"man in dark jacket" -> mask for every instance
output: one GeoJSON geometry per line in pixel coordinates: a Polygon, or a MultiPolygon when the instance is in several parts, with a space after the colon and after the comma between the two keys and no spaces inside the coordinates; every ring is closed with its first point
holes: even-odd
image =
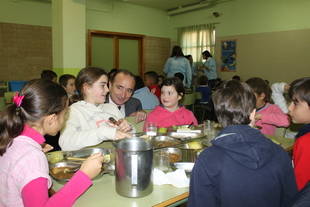
{"type": "Polygon", "coordinates": [[[218,119],[224,128],[216,138],[212,142],[213,145],[201,153],[192,171],[190,185],[189,207],[199,207],[203,206],[214,207],[218,206],[229,207],[278,207],[289,206],[297,191],[291,160],[288,155],[281,147],[277,145],[260,133],[260,131],[251,127],[254,122],[256,98],[254,94],[250,88],[244,83],[233,80],[224,84],[222,88],[217,90],[214,95],[214,100],[215,110],[218,119]]]}
{"type": "Polygon", "coordinates": [[[135,88],[135,79],[134,75],[130,72],[126,70],[121,70],[119,69],[114,73],[109,81],[109,88],[110,92],[107,100],[105,101],[108,103],[115,104],[119,109],[124,116],[132,116],[136,117],[136,122],[144,121],[146,117],[146,112],[142,110],[142,105],[140,101],[132,96],[135,88]]]}

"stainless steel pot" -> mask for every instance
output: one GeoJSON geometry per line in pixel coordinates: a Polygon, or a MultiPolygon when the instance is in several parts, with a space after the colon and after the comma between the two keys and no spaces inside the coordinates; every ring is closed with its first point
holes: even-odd
{"type": "Polygon", "coordinates": [[[147,195],[151,193],[153,189],[152,176],[152,167],[153,153],[152,144],[148,141],[141,138],[134,137],[134,138],[123,139],[118,142],[114,143],[116,156],[115,157],[115,177],[116,191],[119,195],[127,197],[142,197],[147,195]]]}

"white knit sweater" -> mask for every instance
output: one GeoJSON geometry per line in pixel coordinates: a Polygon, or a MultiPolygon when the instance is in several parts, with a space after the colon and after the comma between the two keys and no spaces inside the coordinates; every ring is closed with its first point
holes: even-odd
{"type": "Polygon", "coordinates": [[[124,118],[122,114],[115,105],[109,104],[101,104],[97,106],[93,104],[88,103],[84,101],[80,101],[75,103],[70,106],[69,115],[64,127],[61,132],[59,143],[62,150],[68,151],[74,150],[78,150],[84,147],[98,144],[105,140],[111,139],[115,139],[116,128],[111,127],[106,124],[110,116],[117,120],[123,118],[124,118]]]}

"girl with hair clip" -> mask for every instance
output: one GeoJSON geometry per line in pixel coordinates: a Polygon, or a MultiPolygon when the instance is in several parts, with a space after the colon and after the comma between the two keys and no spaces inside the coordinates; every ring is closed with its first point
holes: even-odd
{"type": "Polygon", "coordinates": [[[161,102],[163,104],[158,106],[147,116],[144,127],[145,130],[147,125],[148,127],[148,123],[154,123],[158,127],[168,128],[172,126],[189,125],[191,124],[196,125],[198,124],[197,120],[192,112],[187,109],[179,104],[179,102],[182,98],[185,92],[184,87],[182,83],[178,78],[174,77],[175,78],[168,78],[164,80],[163,85],[161,89],[161,102]]]}
{"type": "Polygon", "coordinates": [[[82,164],[80,169],[63,188],[51,197],[48,197],[48,189],[53,184],[49,175],[48,163],[41,146],[45,142],[44,135],[47,134],[54,135],[59,131],[63,124],[68,105],[68,98],[64,89],[60,86],[52,81],[39,79],[28,82],[19,94],[14,95],[13,104],[0,114],[0,188],[0,206],[25,206],[27,207],[72,206],[77,198],[89,188],[92,183],[91,179],[98,175],[101,169],[103,158],[102,154],[96,154],[91,156],[82,164]]]}
{"type": "Polygon", "coordinates": [[[87,146],[97,145],[98,144],[105,140],[112,140],[125,138],[131,135],[127,133],[132,130],[132,129],[118,108],[114,105],[108,103],[104,104],[108,91],[109,93],[108,84],[108,78],[107,74],[103,69],[95,67],[87,67],[80,71],[76,79],[76,88],[79,94],[81,100],[71,105],[70,108],[68,119],[60,135],[59,144],[62,150],[77,150],[87,146]],[[111,122],[111,117],[118,121],[114,123],[111,122]]]}

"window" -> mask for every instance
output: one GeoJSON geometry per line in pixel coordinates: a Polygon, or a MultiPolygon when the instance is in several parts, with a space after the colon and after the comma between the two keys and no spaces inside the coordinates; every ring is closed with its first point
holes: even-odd
{"type": "Polygon", "coordinates": [[[214,54],[215,46],[215,29],[214,24],[210,24],[206,25],[197,25],[181,28],[179,28],[178,32],[180,47],[181,45],[184,55],[188,55],[191,54],[194,62],[201,62],[202,58],[201,53],[205,50],[209,50],[211,54],[214,54]]]}

